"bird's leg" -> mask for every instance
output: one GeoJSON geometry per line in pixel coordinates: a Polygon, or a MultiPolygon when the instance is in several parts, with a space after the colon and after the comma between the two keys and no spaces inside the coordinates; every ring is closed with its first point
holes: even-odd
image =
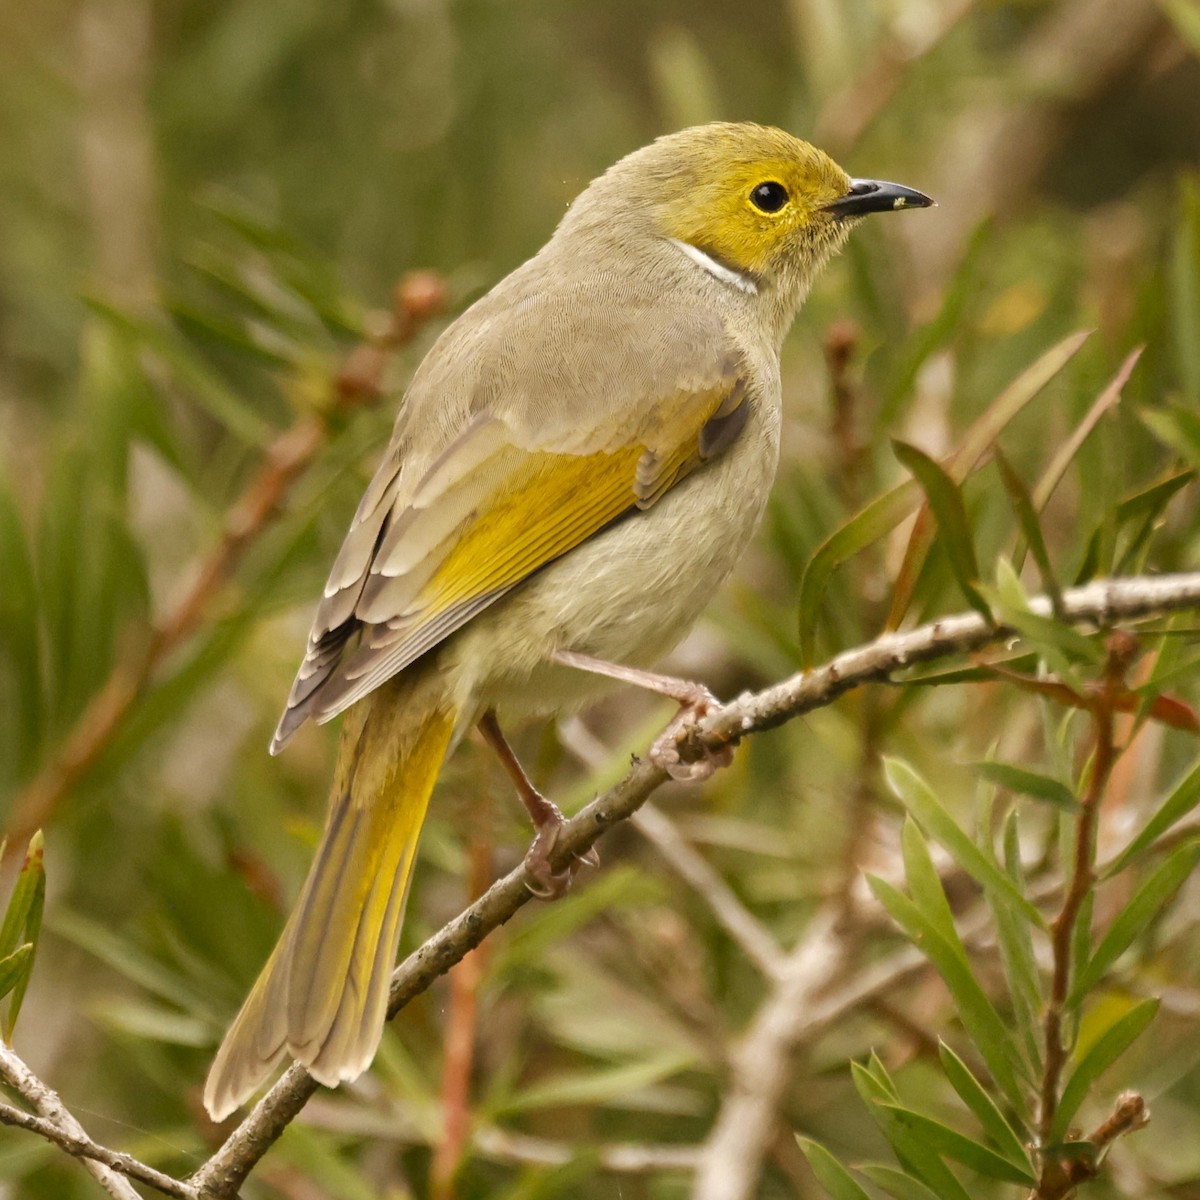
{"type": "Polygon", "coordinates": [[[679,711],[650,747],[650,760],[678,781],[697,782],[708,778],[717,768],[730,765],[733,758],[733,746],[725,746],[713,751],[700,745],[699,752],[690,761],[683,758],[681,749],[695,731],[698,722],[713,709],[720,707],[720,703],[708,688],[696,682],[610,662],[572,651],[560,650],[555,653],[554,660],[563,665],[616,679],[669,697],[680,705],[679,711]]]}
{"type": "MultiPolygon", "coordinates": [[[[565,819],[558,807],[536,789],[501,730],[494,710],[488,709],[478,723],[479,732],[496,754],[515,787],[519,797],[529,814],[537,834],[524,859],[526,869],[533,882],[526,885],[534,894],[544,899],[558,899],[568,890],[576,868],[575,861],[562,871],[555,873],[550,867],[550,857],[565,819]]],[[[577,861],[592,866],[600,865],[598,855],[594,848],[579,857],[577,861]]]]}

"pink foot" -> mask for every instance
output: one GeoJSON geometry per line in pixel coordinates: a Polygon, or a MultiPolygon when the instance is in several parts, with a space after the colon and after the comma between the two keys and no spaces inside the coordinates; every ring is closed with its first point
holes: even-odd
{"type": "Polygon", "coordinates": [[[557,806],[537,792],[536,836],[524,858],[524,864],[527,874],[526,887],[536,897],[547,900],[559,899],[566,894],[580,865],[599,867],[599,855],[594,847],[571,861],[565,869],[556,872],[552,869],[550,860],[565,819],[557,806]]]}
{"type": "Polygon", "coordinates": [[[693,684],[694,692],[687,700],[681,700],[681,709],[650,747],[649,759],[677,781],[694,783],[706,780],[718,769],[729,766],[734,759],[734,747],[724,746],[714,750],[697,741],[696,736],[700,721],[712,710],[721,706],[719,702],[704,686],[693,684]]]}

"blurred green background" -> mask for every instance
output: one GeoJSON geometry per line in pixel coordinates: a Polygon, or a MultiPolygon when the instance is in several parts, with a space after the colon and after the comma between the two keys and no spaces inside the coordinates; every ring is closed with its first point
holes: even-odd
{"type": "MultiPolygon", "coordinates": [[[[48,929],[14,1043],[98,1138],[180,1173],[199,1165],[218,1135],[201,1117],[197,1094],[216,1041],[273,942],[319,830],[335,733],[307,728],[278,761],[264,751],[302,649],[313,603],[390,423],[395,399],[330,417],[314,460],[146,680],[137,674],[227,528],[227,513],[281,430],[324,409],[341,356],[379,325],[398,277],[416,267],[445,275],[450,316],[536,249],[589,178],[657,134],[717,117],[779,124],[825,147],[853,174],[897,179],[934,195],[939,209],[869,224],[817,287],[785,349],[786,453],[769,519],[737,578],[671,662],[729,695],[798,669],[797,579],[826,533],[904,475],[887,441],[898,435],[939,456],[1035,356],[1077,328],[1096,330],[1080,354],[1000,440],[1031,487],[1132,347],[1147,346],[1123,400],[1081,446],[1044,516],[1061,578],[1196,563],[1191,477],[1121,518],[1113,505],[1197,464],[1200,351],[1200,7],[1192,0],[615,0],[558,4],[535,0],[216,0],[208,4],[49,0],[0,7],[0,796],[10,828],[27,832],[30,811],[47,831],[48,929]],[[64,784],[64,749],[109,679],[121,714],[64,784]]],[[[696,897],[631,829],[602,845],[603,868],[559,905],[529,907],[489,945],[479,987],[469,1140],[454,1182],[436,1185],[445,1024],[455,1003],[444,983],[403,1014],[364,1084],[317,1100],[244,1188],[245,1197],[683,1197],[688,1170],[610,1171],[596,1147],[643,1143],[686,1150],[703,1142],[727,1088],[730,1047],[763,996],[762,981],[696,897]]],[[[777,938],[790,943],[820,901],[841,896],[864,963],[892,938],[856,878],[892,861],[898,817],[878,778],[878,751],[906,754],[970,808],[970,764],[997,748],[1025,763],[1051,751],[1041,711],[1023,694],[967,687],[859,695],[742,748],[735,766],[703,788],[663,795],[676,823],[777,938]]],[[[1157,978],[1183,995],[1138,1063],[1157,1118],[1094,1195],[1200,1197],[1194,895],[1148,954],[1157,978]]],[[[888,1011],[861,1009],[798,1054],[760,1195],[821,1195],[784,1131],[804,1130],[847,1154],[874,1143],[844,1065],[873,1046],[922,1085],[914,1012],[936,1032],[944,999],[918,990],[888,1011]]],[[[471,745],[446,770],[425,838],[403,941],[407,950],[456,913],[478,882],[517,863],[529,837],[506,786],[471,745]]],[[[564,808],[582,804],[663,722],[665,709],[623,694],[565,732],[526,730],[521,748],[564,808]]],[[[815,633],[821,654],[868,640],[880,628],[904,542],[893,537],[838,573],[815,633]]],[[[75,1163],[27,1134],[0,1132],[0,1196],[67,1198],[97,1194],[75,1163]]],[[[965,493],[985,575],[1019,532],[993,468],[980,469],[965,493]]],[[[1177,773],[1193,750],[1184,736],[1151,731],[1111,818],[1177,773]]],[[[963,607],[936,553],[917,586],[914,615],[963,607]]],[[[397,356],[396,388],[440,327],[436,320],[397,356]]]]}

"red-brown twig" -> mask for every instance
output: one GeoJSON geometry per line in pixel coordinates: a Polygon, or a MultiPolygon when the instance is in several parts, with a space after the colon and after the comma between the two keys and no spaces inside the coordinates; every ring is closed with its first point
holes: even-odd
{"type": "Polygon", "coordinates": [[[395,289],[393,310],[386,330],[353,350],[331,383],[329,400],[323,408],[303,414],[267,447],[260,468],[226,514],[221,539],[202,563],[192,587],[152,632],[145,647],[118,664],[94,696],[51,759],[16,797],[9,818],[9,847],[24,845],[33,831],[48,823],[63,800],[92,769],[169,657],[201,627],[219,595],[247,551],[281,509],[290,488],[323,449],[339,416],[378,400],[383,369],[391,353],[411,341],[422,326],[444,307],[446,292],[442,280],[431,272],[413,272],[403,278],[395,289]]]}
{"type": "MultiPolygon", "coordinates": [[[[441,1096],[443,1115],[442,1136],[435,1151],[431,1172],[431,1194],[438,1200],[452,1200],[455,1193],[454,1178],[471,1137],[470,1084],[475,1055],[479,990],[484,974],[487,947],[485,943],[467,954],[449,974],[450,995],[445,1034],[441,1096]]],[[[474,903],[487,889],[494,875],[490,842],[479,840],[470,846],[469,898],[474,903]]]]}
{"type": "MultiPolygon", "coordinates": [[[[1044,1018],[1045,1060],[1040,1090],[1039,1141],[1044,1148],[1051,1140],[1058,1106],[1061,1077],[1070,1052],[1063,1035],[1064,1010],[1070,986],[1071,961],[1077,922],[1095,880],[1093,865],[1096,829],[1102,801],[1116,758],[1113,721],[1117,711],[1116,698],[1125,691],[1125,674],[1137,653],[1137,640],[1127,633],[1118,630],[1109,637],[1103,680],[1090,701],[1094,730],[1094,745],[1087,791],[1081,799],[1076,825],[1073,864],[1062,907],[1051,925],[1052,967],[1051,989],[1044,1018]]],[[[1052,1157],[1043,1166],[1043,1181],[1058,1169],[1052,1157]]],[[[1041,1200],[1063,1193],[1042,1191],[1041,1184],[1035,1195],[1041,1200]]]]}
{"type": "Polygon", "coordinates": [[[1138,1092],[1128,1091],[1119,1095],[1109,1116],[1083,1140],[1088,1151],[1077,1156],[1050,1159],[1043,1166],[1038,1185],[1027,1200],[1066,1200],[1077,1192],[1080,1185],[1094,1179],[1098,1175],[1105,1151],[1117,1138],[1145,1127],[1151,1117],[1144,1099],[1138,1092]]]}

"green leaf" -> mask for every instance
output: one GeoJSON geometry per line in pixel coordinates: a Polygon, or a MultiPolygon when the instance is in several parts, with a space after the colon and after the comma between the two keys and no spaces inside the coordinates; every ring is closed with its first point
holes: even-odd
{"type": "MultiPolygon", "coordinates": [[[[994,917],[1005,977],[1013,1003],[1015,1021],[1035,1077],[1041,1073],[1040,1040],[1040,1016],[1043,1003],[1040,980],[1034,956],[1030,925],[1020,910],[1009,902],[1006,895],[989,891],[987,898],[994,917]]],[[[1011,812],[1006,820],[1003,833],[1006,872],[1023,893],[1024,879],[1021,865],[1017,813],[1011,812]]]]}
{"type": "Polygon", "coordinates": [[[1093,1142],[1085,1140],[1056,1142],[1047,1146],[1040,1151],[1042,1158],[1056,1161],[1065,1164],[1082,1163],[1091,1168],[1095,1168],[1099,1160],[1098,1149],[1093,1142]]]}
{"type": "MultiPolygon", "coordinates": [[[[1075,583],[1083,583],[1094,577],[1100,567],[1102,557],[1101,543],[1106,536],[1113,536],[1133,521],[1140,522],[1143,526],[1152,525],[1176,493],[1196,478],[1196,471],[1189,469],[1184,471],[1173,470],[1165,477],[1129,496],[1112,509],[1106,510],[1106,516],[1089,539],[1083,561],[1075,577],[1075,583]]],[[[1147,413],[1143,411],[1142,418],[1148,425],[1152,424],[1147,413]]]]}
{"type": "Polygon", "coordinates": [[[696,1055],[669,1048],[666,1052],[607,1068],[592,1067],[551,1078],[519,1091],[507,1098],[496,1110],[502,1114],[542,1109],[554,1109],[574,1105],[602,1105],[611,1103],[633,1092],[650,1087],[696,1065],[696,1055]]]}
{"type": "Polygon", "coordinates": [[[147,350],[162,360],[197,405],[246,446],[264,448],[272,437],[272,428],[238,393],[237,389],[223,380],[174,330],[160,322],[132,316],[93,296],[86,301],[91,309],[121,332],[134,338],[147,350]]]}
{"type": "Polygon", "coordinates": [[[93,955],[126,978],[155,995],[188,1011],[206,1010],[206,997],[190,989],[177,975],[156,959],[125,940],[114,928],[89,917],[56,907],[56,911],[50,923],[52,931],[93,955]]]}
{"type": "Polygon", "coordinates": [[[1009,563],[1003,557],[996,562],[997,579],[994,596],[989,594],[989,589],[981,588],[991,601],[993,610],[1003,623],[1015,629],[1046,662],[1063,683],[1082,694],[1083,685],[1076,670],[1076,663],[1081,662],[1094,666],[1101,665],[1102,653],[1098,645],[1070,625],[1033,612],[1029,605],[1029,600],[1009,563]]]}
{"type": "Polygon", "coordinates": [[[1114,1063],[1147,1027],[1156,1015],[1160,1002],[1157,998],[1150,998],[1137,1004],[1118,1019],[1095,1041],[1074,1070],[1062,1093],[1051,1134],[1051,1140],[1061,1139],[1095,1079],[1114,1063]]]}
{"type": "Polygon", "coordinates": [[[869,874],[868,883],[877,899],[937,969],[953,997],[963,1024],[982,1055],[996,1081],[1014,1107],[1021,1107],[1022,1099],[1015,1071],[1022,1063],[1008,1029],[973,975],[960,939],[947,939],[909,899],[882,879],[869,874]]]}
{"type": "MultiPolygon", "coordinates": [[[[42,926],[45,897],[45,876],[40,845],[35,864],[31,869],[36,877],[33,899],[26,924],[25,936],[31,949],[26,963],[12,991],[3,1022],[3,1034],[6,1041],[11,1040],[32,974],[42,926]]],[[[34,836],[40,841],[40,832],[34,836]]]]}
{"type": "Polygon", "coordinates": [[[895,1084],[879,1056],[873,1049],[868,1058],[868,1062],[864,1068],[875,1083],[879,1095],[886,1100],[899,1102],[899,1094],[895,1084]]]}
{"type": "Polygon", "coordinates": [[[1074,983],[1067,1001],[1067,1006],[1074,1006],[1099,983],[1115,962],[1146,928],[1159,910],[1187,879],[1200,861],[1200,842],[1192,841],[1177,848],[1155,872],[1124,905],[1074,983]]]}
{"type": "Polygon", "coordinates": [[[905,821],[902,831],[901,842],[906,877],[913,902],[931,924],[949,941],[957,937],[953,915],[927,845],[916,822],[909,815],[905,821]]]}
{"type": "Polygon", "coordinates": [[[913,1136],[911,1132],[897,1121],[891,1110],[896,1106],[895,1099],[863,1065],[852,1061],[851,1068],[853,1081],[868,1111],[892,1146],[903,1167],[930,1186],[941,1200],[970,1200],[969,1195],[958,1180],[932,1149],[913,1136]]]}
{"type": "Polygon", "coordinates": [[[8,955],[0,960],[0,998],[7,996],[23,979],[28,977],[28,970],[31,964],[34,948],[32,942],[25,942],[8,955]]]}
{"type": "Polygon", "coordinates": [[[833,1200],[870,1200],[868,1193],[859,1185],[833,1155],[818,1143],[796,1134],[797,1142],[818,1181],[833,1200]]]}
{"type": "Polygon", "coordinates": [[[1175,786],[1143,828],[1105,871],[1104,878],[1110,878],[1124,868],[1131,860],[1149,847],[1172,826],[1192,811],[1200,802],[1200,758],[1175,786]]]}
{"type": "Polygon", "coordinates": [[[945,547],[948,561],[956,581],[967,603],[988,621],[992,620],[990,610],[977,590],[978,564],[961,490],[939,463],[913,445],[894,439],[892,445],[897,458],[916,478],[935,517],[941,545],[945,547]]]}
{"type": "Polygon", "coordinates": [[[858,1169],[860,1173],[896,1200],[939,1200],[938,1196],[922,1182],[895,1168],[884,1164],[865,1164],[858,1169]]]}
{"type": "Polygon", "coordinates": [[[1027,915],[1028,919],[1043,927],[1044,921],[1039,911],[1016,887],[1011,878],[1002,871],[991,856],[979,848],[957,824],[925,781],[907,764],[898,759],[884,758],[884,772],[889,785],[908,810],[927,832],[945,848],[966,872],[983,887],[1003,892],[1027,915]]]}
{"type": "Polygon", "coordinates": [[[948,1079],[962,1100],[975,1115],[986,1133],[1006,1159],[1032,1174],[1033,1166],[1027,1150],[998,1107],[963,1061],[944,1041],[939,1040],[939,1057],[948,1079]]]}
{"type": "MultiPolygon", "coordinates": [[[[1063,612],[1063,607],[1061,586],[1051,562],[1040,523],[1029,494],[1022,480],[997,444],[993,449],[993,457],[1024,536],[1037,564],[1043,585],[1049,595],[1054,614],[1061,619],[1063,612]]],[[[1019,573],[1023,560],[1021,553],[1017,551],[1014,555],[1014,570],[1019,573]]]]}
{"type": "Polygon", "coordinates": [[[993,760],[974,763],[977,772],[991,782],[1013,793],[1025,795],[1051,803],[1067,811],[1077,811],[1080,805],[1071,788],[1058,780],[1014,765],[993,760]]]}
{"type": "Polygon", "coordinates": [[[916,1141],[940,1154],[959,1162],[986,1177],[1014,1183],[1032,1184],[1037,1181],[1029,1165],[1019,1165],[934,1119],[905,1107],[892,1105],[887,1106],[895,1119],[902,1127],[910,1131],[916,1141]]]}
{"type": "MultiPolygon", "coordinates": [[[[1070,336],[1045,353],[1008,385],[969,429],[948,463],[946,473],[954,483],[961,484],[1011,421],[1063,368],[1082,346],[1089,334],[1086,330],[1070,336]]],[[[888,629],[897,628],[908,609],[922,568],[934,539],[934,528],[923,511],[913,528],[902,564],[895,581],[892,601],[886,623],[888,629]]]]}
{"type": "Polygon", "coordinates": [[[822,542],[809,561],[801,578],[799,592],[799,630],[801,657],[806,664],[814,657],[816,625],[821,603],[833,573],[846,561],[893,530],[919,507],[922,493],[914,480],[910,480],[874,500],[822,542]]]}
{"type": "Polygon", "coordinates": [[[7,956],[21,943],[31,940],[25,933],[33,919],[40,920],[37,909],[39,891],[44,895],[44,872],[43,868],[44,846],[43,836],[39,830],[31,838],[2,922],[0,926],[0,956],[7,956]]]}
{"type": "Polygon", "coordinates": [[[160,1005],[145,1003],[125,997],[120,999],[101,1000],[92,1004],[89,1011],[91,1018],[111,1030],[131,1035],[142,1041],[154,1041],[200,1049],[210,1049],[213,1039],[212,1022],[160,1005]]]}
{"type": "Polygon", "coordinates": [[[0,1030],[6,1043],[10,1041],[31,976],[41,931],[45,895],[44,840],[40,829],[31,838],[0,929],[0,953],[13,972],[11,983],[0,989],[0,996],[10,995],[0,1030]]]}

